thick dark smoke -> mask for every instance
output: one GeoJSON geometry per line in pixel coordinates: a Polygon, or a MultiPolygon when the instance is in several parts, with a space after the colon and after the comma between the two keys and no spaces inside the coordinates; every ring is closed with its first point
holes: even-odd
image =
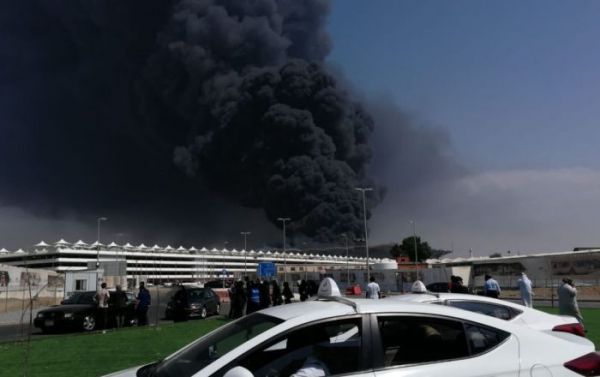
{"type": "MultiPolygon", "coordinates": [[[[217,203],[225,203],[230,217],[236,217],[235,206],[263,209],[268,219],[278,226],[277,217],[292,217],[291,231],[319,241],[329,241],[344,233],[361,235],[362,203],[355,186],[372,185],[366,170],[370,157],[369,138],[374,126],[370,116],[343,91],[322,67],[331,45],[324,28],[329,8],[328,1],[261,0],[97,1],[26,1],[0,4],[0,52],[3,64],[0,73],[0,180],[0,201],[49,217],[75,209],[85,218],[109,211],[129,218],[158,214],[165,224],[179,223],[191,229],[219,210],[217,203]]],[[[375,193],[369,207],[379,200],[375,193]]],[[[157,229],[162,221],[151,221],[157,229]]]]}

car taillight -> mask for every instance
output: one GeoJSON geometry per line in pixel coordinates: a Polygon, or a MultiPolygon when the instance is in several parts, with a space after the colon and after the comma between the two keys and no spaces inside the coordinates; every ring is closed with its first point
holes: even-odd
{"type": "Polygon", "coordinates": [[[570,323],[572,324],[567,324],[559,325],[555,326],[552,330],[555,331],[566,332],[574,334],[580,336],[585,337],[585,331],[583,326],[579,323],[570,323]]]}
{"type": "Polygon", "coordinates": [[[593,352],[585,355],[576,359],[570,361],[564,364],[565,367],[581,375],[586,376],[600,376],[600,354],[597,352],[593,352]]]}

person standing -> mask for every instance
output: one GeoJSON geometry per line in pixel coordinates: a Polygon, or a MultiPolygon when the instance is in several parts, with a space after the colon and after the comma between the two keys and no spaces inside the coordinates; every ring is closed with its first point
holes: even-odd
{"type": "Polygon", "coordinates": [[[380,288],[378,284],[375,280],[375,276],[371,276],[370,279],[370,283],[367,285],[366,290],[366,298],[371,299],[379,299],[380,297],[380,288]]]}
{"type": "Polygon", "coordinates": [[[237,281],[234,286],[235,290],[231,300],[231,309],[232,307],[231,315],[231,319],[235,319],[243,316],[244,309],[244,305],[246,301],[246,296],[244,288],[242,281],[237,281]]]}
{"type": "Polygon", "coordinates": [[[282,303],[282,297],[281,290],[276,280],[272,280],[271,283],[272,288],[271,291],[271,301],[273,306],[281,305],[282,303]]]}
{"type": "Polygon", "coordinates": [[[495,279],[493,279],[491,275],[487,274],[485,276],[485,282],[483,287],[484,295],[488,297],[497,298],[498,298],[501,292],[501,289],[498,283],[495,279]]]}
{"type": "Polygon", "coordinates": [[[259,303],[260,309],[262,309],[267,308],[271,306],[271,297],[270,286],[269,282],[266,280],[259,285],[259,303]]]}
{"type": "Polygon", "coordinates": [[[173,306],[173,321],[178,322],[187,320],[187,316],[186,309],[188,305],[188,301],[187,292],[184,285],[180,285],[180,287],[175,294],[173,298],[174,305],[173,306]]]}
{"type": "Polygon", "coordinates": [[[518,281],[518,285],[520,292],[522,304],[527,307],[532,307],[532,298],[533,294],[531,281],[523,271],[518,281]]]}
{"type": "Polygon", "coordinates": [[[559,311],[559,315],[567,315],[575,317],[583,325],[583,318],[580,312],[577,301],[577,291],[574,284],[571,279],[565,278],[562,284],[558,289],[559,311]]]}
{"type": "Polygon", "coordinates": [[[96,297],[98,310],[98,314],[97,319],[98,317],[100,323],[100,327],[104,330],[108,327],[108,313],[109,301],[110,295],[105,282],[101,283],[101,289],[97,292],[96,297]]]}
{"type": "Polygon", "coordinates": [[[308,288],[307,284],[305,280],[301,280],[299,287],[300,301],[306,301],[308,297],[308,288]]]}
{"type": "Polygon", "coordinates": [[[145,287],[145,282],[140,282],[139,286],[139,290],[138,294],[136,298],[136,304],[135,308],[138,322],[138,326],[144,326],[148,324],[148,319],[147,314],[149,307],[151,303],[151,298],[150,293],[145,287]]]}
{"type": "Polygon", "coordinates": [[[284,282],[283,285],[283,290],[284,304],[289,304],[294,296],[291,290],[288,282],[284,282]]]}
{"type": "Polygon", "coordinates": [[[127,295],[122,289],[120,285],[117,285],[114,299],[115,319],[116,324],[117,328],[123,328],[125,321],[125,315],[127,303],[127,295]]]}

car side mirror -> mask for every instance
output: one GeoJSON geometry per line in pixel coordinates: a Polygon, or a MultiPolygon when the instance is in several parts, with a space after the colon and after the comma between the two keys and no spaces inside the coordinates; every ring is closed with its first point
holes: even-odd
{"type": "Polygon", "coordinates": [[[236,366],[225,373],[223,377],[254,377],[254,375],[249,370],[245,368],[240,366],[236,366]]]}

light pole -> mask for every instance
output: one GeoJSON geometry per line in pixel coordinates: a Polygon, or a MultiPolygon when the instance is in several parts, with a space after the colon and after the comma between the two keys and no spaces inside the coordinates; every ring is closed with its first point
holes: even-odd
{"type": "Polygon", "coordinates": [[[418,263],[417,246],[417,242],[415,226],[415,221],[412,220],[408,221],[412,224],[413,230],[414,249],[415,253],[415,268],[417,280],[419,279],[418,274],[418,263]]]}
{"type": "Polygon", "coordinates": [[[283,224],[282,232],[283,236],[283,245],[284,265],[284,282],[288,281],[287,280],[287,269],[286,248],[286,222],[291,220],[292,219],[286,217],[286,218],[281,217],[277,219],[277,220],[282,222],[283,224]]]}
{"type": "Polygon", "coordinates": [[[97,249],[96,268],[99,268],[99,260],[100,242],[100,224],[102,221],[106,221],[109,219],[105,217],[100,217],[98,218],[97,219],[97,243],[98,241],[97,249]]]}
{"type": "Polygon", "coordinates": [[[347,274],[347,281],[348,287],[350,284],[349,263],[349,252],[348,241],[348,237],[345,233],[341,235],[345,238],[346,250],[346,256],[347,274]]]}
{"type": "Polygon", "coordinates": [[[242,234],[244,238],[244,277],[248,276],[247,275],[247,236],[251,234],[251,232],[240,232],[241,236],[242,234]]]}
{"type": "Polygon", "coordinates": [[[368,241],[367,223],[366,218],[366,207],[365,192],[374,190],[372,188],[368,187],[362,188],[358,188],[358,187],[354,190],[361,191],[362,195],[363,207],[364,232],[365,238],[366,263],[367,273],[367,282],[371,281],[370,280],[369,256],[368,241]]]}

